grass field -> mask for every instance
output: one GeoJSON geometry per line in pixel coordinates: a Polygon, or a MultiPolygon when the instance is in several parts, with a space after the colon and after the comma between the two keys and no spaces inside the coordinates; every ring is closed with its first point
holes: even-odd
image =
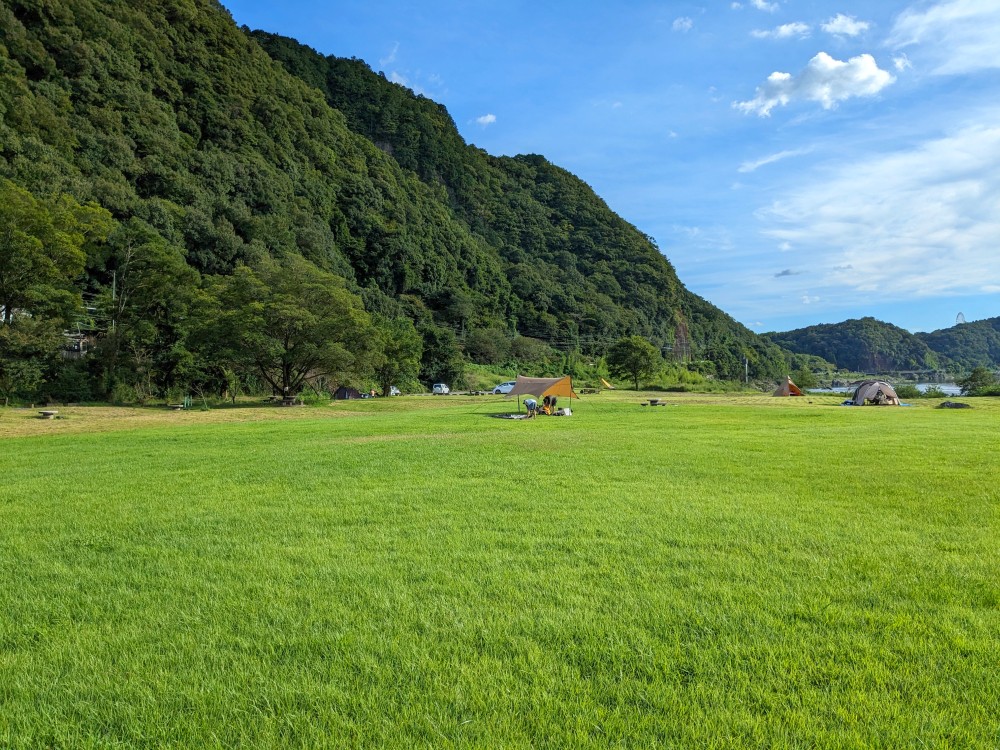
{"type": "Polygon", "coordinates": [[[971,410],[935,410],[933,400],[908,408],[836,408],[839,397],[667,396],[666,408],[639,408],[636,394],[604,394],[574,404],[574,416],[517,422],[489,418],[506,403],[496,397],[402,398],[289,409],[252,407],[178,413],[147,409],[65,408],[59,421],[32,420],[34,412],[0,409],[0,747],[351,747],[1000,748],[1000,400],[976,399],[971,410]]]}

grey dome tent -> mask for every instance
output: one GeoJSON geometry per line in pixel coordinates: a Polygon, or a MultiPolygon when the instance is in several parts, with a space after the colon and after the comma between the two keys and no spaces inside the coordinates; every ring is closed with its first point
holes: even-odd
{"type": "Polygon", "coordinates": [[[851,400],[855,406],[874,405],[900,405],[900,401],[893,387],[885,381],[879,380],[865,380],[857,385],[851,400]]]}

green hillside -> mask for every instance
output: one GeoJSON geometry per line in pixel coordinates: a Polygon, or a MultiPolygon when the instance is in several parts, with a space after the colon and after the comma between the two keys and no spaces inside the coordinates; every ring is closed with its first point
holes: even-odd
{"type": "Polygon", "coordinates": [[[793,352],[821,357],[843,369],[859,372],[881,372],[905,370],[936,370],[947,365],[947,359],[934,351],[920,338],[899,327],[868,317],[832,324],[818,325],[781,333],[767,333],[764,337],[793,352]]]}
{"type": "Polygon", "coordinates": [[[465,143],[444,106],[385,79],[361,60],[324,56],[292,39],[256,30],[250,34],[290,72],[323,91],[329,103],[345,115],[349,128],[373,142],[428,185],[442,190],[448,205],[468,227],[499,251],[512,284],[516,325],[522,333],[549,340],[567,337],[597,352],[624,333],[638,333],[677,352],[714,361],[727,377],[740,377],[745,354],[761,375],[780,373],[782,354],[709,303],[686,290],[651,239],[613,213],[586,183],[540,156],[495,157],[465,143]]]}
{"type": "MultiPolygon", "coordinates": [[[[609,210],[585,183],[536,155],[497,159],[465,144],[444,108],[374,75],[362,62],[325,58],[290,41],[257,35],[280,65],[213,0],[12,2],[0,5],[0,175],[8,209],[0,218],[11,239],[1,251],[20,258],[28,242],[36,256],[19,277],[0,282],[16,288],[21,332],[5,329],[0,348],[7,358],[28,357],[26,327],[48,321],[47,336],[72,324],[95,339],[98,358],[76,368],[98,396],[123,379],[160,391],[225,369],[210,356],[212,333],[203,324],[228,276],[239,264],[259,268],[271,257],[290,268],[299,255],[326,273],[321,284],[342,284],[373,319],[410,319],[423,338],[422,378],[430,379],[458,354],[465,337],[480,330],[489,336],[528,335],[558,348],[598,356],[618,337],[636,333],[687,358],[712,360],[719,376],[738,377],[747,356],[754,377],[774,376],[785,370],[783,353],[687,290],[650,239],[609,210]],[[38,221],[72,239],[73,263],[55,263],[38,221]],[[58,316],[45,317],[44,288],[67,296],[58,316]],[[43,279],[37,269],[57,267],[60,273],[43,279]]],[[[34,361],[34,378],[52,381],[64,368],[34,361]]],[[[373,366],[352,351],[344,376],[373,366]]]]}
{"type": "Polygon", "coordinates": [[[917,333],[916,336],[933,350],[966,369],[970,369],[980,366],[995,368],[1000,367],[1000,316],[977,321],[959,324],[949,328],[937,330],[929,333],[917,333]]]}

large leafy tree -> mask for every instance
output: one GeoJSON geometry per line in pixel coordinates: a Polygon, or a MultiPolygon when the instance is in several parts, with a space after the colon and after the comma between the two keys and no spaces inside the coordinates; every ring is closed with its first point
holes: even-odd
{"type": "Polygon", "coordinates": [[[49,201],[42,201],[8,180],[0,180],[0,316],[3,324],[10,324],[19,313],[66,323],[80,307],[80,293],[75,283],[83,272],[89,249],[106,238],[114,225],[110,214],[94,204],[82,205],[66,194],[49,201]]]}
{"type": "Polygon", "coordinates": [[[633,380],[636,390],[639,390],[641,379],[650,377],[656,374],[662,364],[662,359],[656,348],[648,341],[640,336],[632,336],[618,340],[609,350],[606,359],[610,371],[615,374],[633,380]]]}
{"type": "Polygon", "coordinates": [[[138,395],[150,395],[155,388],[167,388],[187,378],[192,359],[187,340],[190,318],[189,313],[197,288],[199,278],[197,272],[187,264],[182,249],[166,241],[146,222],[133,218],[113,231],[100,257],[101,275],[106,282],[96,301],[101,318],[101,342],[98,352],[109,392],[118,378],[125,375],[138,395]]]}
{"type": "Polygon", "coordinates": [[[371,370],[373,357],[377,352],[378,338],[359,297],[347,291],[343,278],[320,269],[300,256],[292,255],[280,260],[265,259],[255,267],[238,267],[231,276],[211,279],[207,289],[214,298],[214,310],[208,313],[206,338],[217,358],[238,368],[255,372],[278,393],[288,396],[297,395],[309,381],[321,378],[342,382],[361,378],[371,370]]]}
{"type": "Polygon", "coordinates": [[[81,309],[81,295],[77,282],[84,269],[88,253],[105,238],[113,225],[110,214],[94,205],[82,205],[65,195],[42,201],[7,180],[0,180],[0,390],[6,402],[14,395],[29,396],[54,366],[63,342],[62,332],[69,327],[81,309]]]}
{"type": "Polygon", "coordinates": [[[428,384],[440,382],[454,385],[461,376],[464,368],[461,349],[453,330],[426,323],[419,327],[423,340],[423,353],[421,359],[420,378],[428,384]]]}
{"type": "Polygon", "coordinates": [[[0,324],[0,394],[6,407],[12,398],[30,398],[45,379],[45,374],[63,340],[60,332],[43,319],[19,315],[10,323],[0,324]]]}
{"type": "Polygon", "coordinates": [[[414,383],[418,378],[423,350],[423,343],[420,335],[410,320],[406,318],[378,318],[375,323],[381,347],[376,356],[374,371],[376,381],[383,395],[389,396],[392,385],[414,383]]]}

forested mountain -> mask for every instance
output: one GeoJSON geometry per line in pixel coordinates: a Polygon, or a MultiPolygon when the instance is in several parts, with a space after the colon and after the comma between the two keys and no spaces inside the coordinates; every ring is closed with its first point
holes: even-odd
{"type": "Polygon", "coordinates": [[[715,361],[721,372],[733,377],[740,375],[745,353],[760,374],[780,372],[782,353],[763,344],[753,333],[683,287],[669,262],[657,249],[651,239],[613,213],[585,183],[539,156],[495,157],[465,143],[444,107],[376,74],[361,60],[324,56],[294,40],[258,30],[250,34],[291,73],[324,92],[329,104],[345,115],[349,128],[377,145],[426,184],[441,191],[451,210],[475,233],[499,251],[512,287],[512,312],[519,332],[547,340],[571,341],[597,352],[625,333],[638,333],[678,352],[715,361]]]}
{"type": "Polygon", "coordinates": [[[978,366],[994,368],[1000,367],[1000,316],[972,322],[958,324],[950,328],[937,330],[930,333],[917,333],[916,336],[936,352],[962,367],[970,370],[978,366]]]}
{"type": "MultiPolygon", "coordinates": [[[[0,5],[0,179],[11,206],[3,217],[10,257],[21,258],[30,246],[35,260],[7,276],[22,287],[20,327],[43,320],[42,287],[85,300],[90,321],[75,321],[113,351],[102,360],[100,376],[109,388],[116,378],[147,379],[162,388],[205,373],[209,331],[199,328],[216,305],[205,297],[227,293],[225,280],[240,264],[262,270],[271,257],[290,270],[300,255],[324,273],[317,285],[337,277],[375,319],[412,321],[423,340],[423,379],[435,378],[433,361],[453,360],[456,339],[480,331],[530,335],[563,348],[598,355],[617,337],[636,333],[691,357],[712,360],[721,376],[738,376],[746,355],[756,376],[777,375],[785,369],[783,353],[682,287],[669,263],[648,238],[611,212],[584,183],[538,156],[495,158],[465,144],[443,107],[384,80],[358,61],[325,58],[293,42],[240,30],[215,0],[8,0],[0,5]],[[61,265],[62,281],[37,270],[55,268],[41,224],[72,238],[73,262],[61,265]]],[[[285,277],[269,266],[244,283],[249,291],[285,277]]],[[[27,339],[5,332],[0,345],[24,353],[27,339]]],[[[72,318],[65,305],[49,330],[72,318]]]]}
{"type": "Polygon", "coordinates": [[[906,370],[934,370],[944,367],[948,360],[931,350],[923,340],[901,328],[869,317],[832,324],[817,325],[781,333],[766,333],[764,337],[793,352],[818,356],[834,364],[839,368],[859,372],[882,372],[906,370]]]}

